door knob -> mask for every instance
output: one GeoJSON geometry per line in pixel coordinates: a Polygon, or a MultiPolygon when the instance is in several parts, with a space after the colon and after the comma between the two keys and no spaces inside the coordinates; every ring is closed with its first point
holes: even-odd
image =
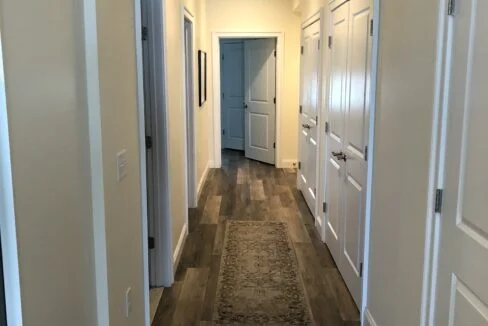
{"type": "Polygon", "coordinates": [[[311,126],[308,124],[302,124],[302,127],[306,129],[311,129],[311,126]]]}
{"type": "Polygon", "coordinates": [[[246,110],[248,107],[249,106],[245,103],[244,102],[243,106],[246,110]]]}
{"type": "Polygon", "coordinates": [[[343,152],[342,151],[338,152],[332,151],[331,154],[339,160],[341,160],[346,161],[347,159],[347,155],[343,152]]]}

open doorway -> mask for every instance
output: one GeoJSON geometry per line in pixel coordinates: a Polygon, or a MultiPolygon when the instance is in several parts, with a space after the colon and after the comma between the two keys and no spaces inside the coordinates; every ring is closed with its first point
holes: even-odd
{"type": "Polygon", "coordinates": [[[220,111],[221,137],[221,149],[230,149],[244,152],[246,157],[255,160],[274,165],[276,164],[276,74],[276,50],[277,42],[276,38],[231,38],[220,40],[220,84],[221,100],[220,111]]]}
{"type": "Polygon", "coordinates": [[[184,62],[185,66],[183,79],[185,92],[184,93],[186,132],[186,143],[187,181],[188,207],[193,208],[197,207],[198,196],[197,195],[196,157],[195,126],[194,72],[194,17],[186,8],[183,8],[183,26],[184,42],[183,46],[184,62]]]}
{"type": "Polygon", "coordinates": [[[150,321],[154,318],[164,287],[170,286],[174,280],[170,214],[171,204],[169,200],[170,189],[169,176],[169,165],[167,123],[165,69],[165,56],[163,43],[164,27],[162,20],[164,16],[162,3],[157,1],[141,0],[141,39],[142,51],[141,55],[142,61],[141,71],[143,88],[138,91],[144,102],[143,123],[141,127],[141,136],[145,141],[145,147],[141,148],[141,164],[146,167],[145,183],[147,210],[148,257],[150,321]]]}

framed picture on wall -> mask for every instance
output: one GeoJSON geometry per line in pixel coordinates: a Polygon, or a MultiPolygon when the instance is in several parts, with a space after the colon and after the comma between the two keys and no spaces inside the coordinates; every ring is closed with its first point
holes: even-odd
{"type": "Polygon", "coordinates": [[[203,51],[199,50],[198,53],[198,69],[199,91],[199,106],[201,107],[206,102],[207,98],[207,53],[203,51]]]}

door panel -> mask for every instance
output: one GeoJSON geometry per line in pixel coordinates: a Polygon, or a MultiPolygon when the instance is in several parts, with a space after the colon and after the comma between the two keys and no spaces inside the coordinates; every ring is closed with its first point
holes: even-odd
{"type": "Polygon", "coordinates": [[[345,133],[345,109],[346,93],[347,49],[349,2],[348,2],[331,12],[331,30],[332,44],[329,54],[329,99],[328,112],[329,132],[327,138],[328,158],[326,162],[327,188],[326,200],[329,206],[328,223],[326,234],[326,242],[338,266],[342,256],[341,245],[343,229],[343,206],[344,178],[343,173],[345,163],[337,157],[331,154],[343,152],[345,133]],[[337,182],[336,175],[338,176],[337,182]]]}
{"type": "Polygon", "coordinates": [[[371,59],[371,44],[370,29],[371,9],[369,0],[353,0],[350,4],[348,42],[348,61],[346,93],[347,97],[346,104],[345,151],[347,159],[345,164],[346,170],[346,190],[344,194],[344,203],[345,207],[343,251],[346,259],[342,259],[339,267],[345,281],[357,305],[361,306],[362,289],[361,270],[361,265],[363,261],[363,253],[366,188],[366,179],[367,171],[366,150],[369,134],[369,103],[371,59]]]}
{"type": "Polygon", "coordinates": [[[244,150],[244,130],[245,126],[244,117],[244,45],[243,41],[235,40],[221,42],[222,55],[222,67],[221,72],[222,88],[222,147],[239,150],[244,150]]]}
{"type": "Polygon", "coordinates": [[[486,122],[488,118],[486,86],[488,82],[488,67],[485,62],[488,55],[488,40],[484,32],[488,29],[488,21],[483,18],[488,9],[487,1],[465,0],[458,3],[456,7],[456,15],[451,19],[452,27],[452,41],[449,84],[448,121],[446,127],[446,145],[444,191],[445,195],[442,210],[440,233],[439,260],[435,321],[436,325],[474,325],[479,326],[488,325],[488,284],[486,280],[488,273],[488,222],[486,215],[488,204],[486,197],[486,184],[488,184],[488,175],[485,171],[488,163],[488,148],[485,143],[486,135],[486,122]]]}
{"type": "Polygon", "coordinates": [[[311,211],[315,216],[317,177],[318,142],[317,123],[318,125],[319,88],[319,84],[318,80],[320,73],[320,41],[321,37],[320,30],[320,19],[305,28],[302,32],[302,41],[303,51],[301,61],[301,97],[300,130],[300,138],[299,140],[301,169],[298,174],[298,187],[302,192],[311,211]]]}
{"type": "Polygon", "coordinates": [[[274,54],[276,46],[276,39],[261,39],[257,40],[244,41],[245,57],[244,63],[245,75],[245,103],[247,107],[245,115],[245,147],[246,157],[271,164],[275,164],[275,151],[274,147],[275,137],[275,120],[276,72],[276,59],[274,54]]]}

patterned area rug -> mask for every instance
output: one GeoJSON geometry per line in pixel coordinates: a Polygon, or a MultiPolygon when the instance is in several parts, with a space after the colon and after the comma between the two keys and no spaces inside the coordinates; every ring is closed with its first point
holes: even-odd
{"type": "Polygon", "coordinates": [[[213,322],[218,325],[312,325],[310,312],[305,300],[304,291],[300,281],[297,262],[288,236],[286,224],[278,222],[241,221],[228,221],[220,270],[213,322]]]}

